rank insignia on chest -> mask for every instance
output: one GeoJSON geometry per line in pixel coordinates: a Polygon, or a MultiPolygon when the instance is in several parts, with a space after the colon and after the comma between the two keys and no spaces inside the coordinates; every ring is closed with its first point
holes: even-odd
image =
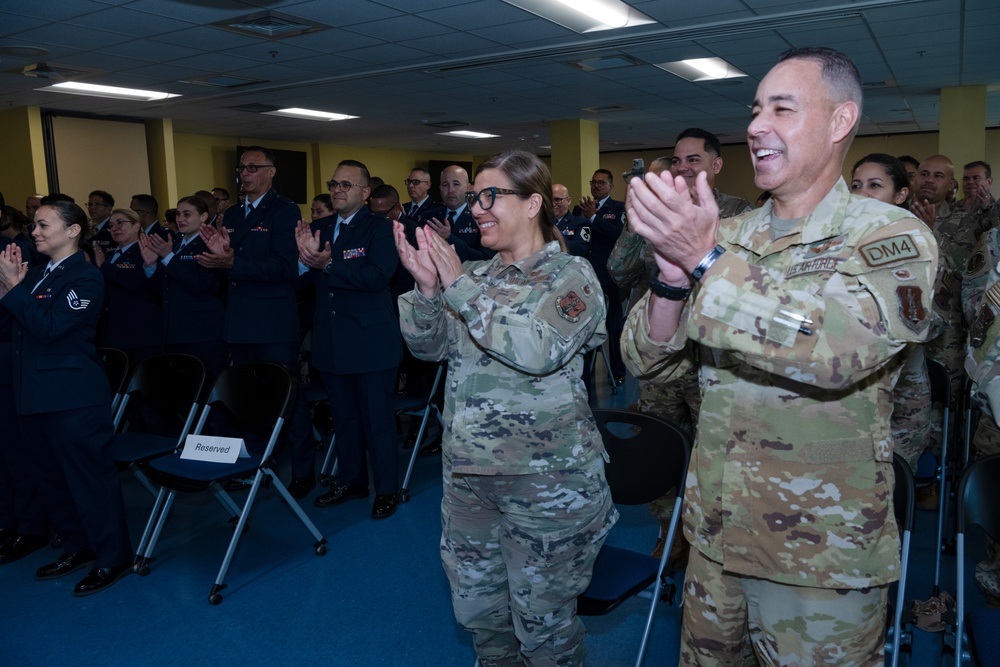
{"type": "Polygon", "coordinates": [[[560,316],[569,321],[574,323],[579,321],[580,315],[587,310],[585,302],[577,295],[575,291],[570,291],[564,296],[558,297],[557,307],[560,316]]]}
{"type": "Polygon", "coordinates": [[[364,257],[366,254],[366,248],[362,247],[361,248],[345,249],[343,252],[343,259],[347,260],[350,259],[354,259],[364,257]]]}

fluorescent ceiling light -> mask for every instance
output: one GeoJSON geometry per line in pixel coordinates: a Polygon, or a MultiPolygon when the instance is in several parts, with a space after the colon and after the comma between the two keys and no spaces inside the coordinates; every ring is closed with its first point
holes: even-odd
{"type": "Polygon", "coordinates": [[[446,136],[453,136],[467,138],[483,139],[484,138],[495,138],[501,136],[499,135],[464,130],[457,130],[449,132],[439,133],[438,134],[446,136]]]}
{"type": "Polygon", "coordinates": [[[653,19],[620,0],[504,0],[505,2],[548,20],[580,33],[622,28],[655,23],[653,19]]]}
{"type": "Polygon", "coordinates": [[[607,2],[603,0],[555,0],[559,3],[577,11],[611,28],[619,28],[627,26],[629,17],[628,7],[619,2],[607,2]]]}
{"type": "Polygon", "coordinates": [[[358,116],[320,111],[301,108],[286,108],[262,113],[264,114],[304,119],[326,121],[337,121],[358,118],[358,116]]]}
{"type": "Polygon", "coordinates": [[[177,97],[181,95],[159,92],[74,82],[65,82],[45,87],[38,90],[107,98],[143,101],[154,101],[177,97]]]}
{"type": "Polygon", "coordinates": [[[672,62],[656,64],[657,67],[692,82],[735,78],[747,76],[747,74],[720,58],[698,58],[672,62]]]}

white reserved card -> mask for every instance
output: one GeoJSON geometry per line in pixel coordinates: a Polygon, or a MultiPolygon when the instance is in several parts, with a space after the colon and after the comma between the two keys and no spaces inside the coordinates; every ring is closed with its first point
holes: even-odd
{"type": "Polygon", "coordinates": [[[244,439],[191,434],[187,436],[180,458],[220,463],[234,463],[240,458],[249,458],[244,439]]]}

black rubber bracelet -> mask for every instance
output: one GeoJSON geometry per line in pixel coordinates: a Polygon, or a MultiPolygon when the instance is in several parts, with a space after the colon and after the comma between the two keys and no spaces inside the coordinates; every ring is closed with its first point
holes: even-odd
{"type": "Polygon", "coordinates": [[[685,301],[690,295],[692,290],[691,287],[678,287],[667,284],[657,279],[659,272],[658,268],[654,268],[650,280],[650,291],[655,295],[659,297],[674,301],[685,301]]]}

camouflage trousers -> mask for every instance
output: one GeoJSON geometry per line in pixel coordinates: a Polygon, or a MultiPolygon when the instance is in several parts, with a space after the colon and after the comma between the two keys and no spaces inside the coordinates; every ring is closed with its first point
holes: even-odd
{"type": "MultiPolygon", "coordinates": [[[[693,366],[691,370],[672,382],[666,383],[639,381],[639,396],[635,409],[639,412],[652,415],[668,421],[693,434],[696,428],[701,399],[698,378],[698,366],[693,366]]],[[[676,490],[672,490],[650,504],[650,513],[664,524],[669,523],[673,512],[676,490]]]]}
{"type": "Polygon", "coordinates": [[[453,606],[457,622],[473,633],[474,647],[483,667],[532,666],[584,666],[584,625],[576,614],[576,597],[588,587],[597,553],[618,516],[610,496],[601,457],[578,470],[532,475],[487,476],[451,474],[445,469],[442,508],[442,562],[450,582],[453,606]]]}
{"type": "Polygon", "coordinates": [[[697,665],[705,667],[800,667],[826,665],[833,666],[882,666],[884,661],[883,651],[888,586],[862,590],[810,588],[782,584],[762,579],[726,573],[720,565],[692,548],[684,585],[684,605],[679,665],[697,665]],[[745,649],[748,641],[753,649],[753,658],[745,649]]]}
{"type": "MultiPolygon", "coordinates": [[[[1000,597],[1000,550],[997,543],[987,536],[987,558],[976,565],[975,578],[976,582],[988,597],[994,599],[990,602],[995,605],[1000,597]]],[[[994,420],[985,412],[980,418],[972,442],[973,456],[978,457],[994,454],[1000,452],[1000,430],[994,420]]]]}

